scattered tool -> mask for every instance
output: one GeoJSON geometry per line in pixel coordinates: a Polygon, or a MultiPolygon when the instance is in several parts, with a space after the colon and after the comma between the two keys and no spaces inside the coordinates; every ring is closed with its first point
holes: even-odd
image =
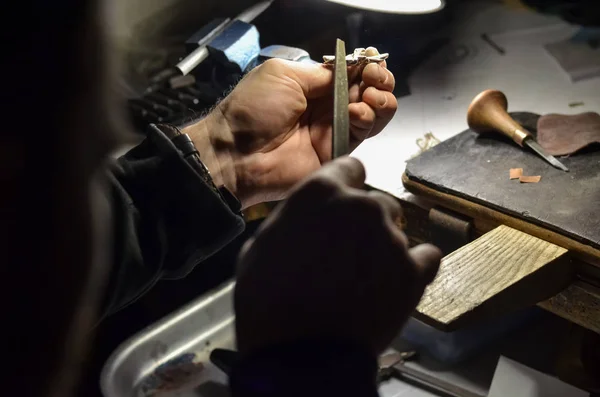
{"type": "Polygon", "coordinates": [[[569,169],[565,166],[554,157],[546,153],[542,147],[538,144],[533,135],[517,122],[507,113],[508,103],[506,96],[502,92],[495,90],[487,90],[477,95],[469,107],[467,119],[469,127],[474,131],[478,133],[494,132],[502,134],[510,138],[521,147],[527,146],[553,166],[568,173],[569,169]]]}
{"type": "Polygon", "coordinates": [[[378,362],[378,367],[377,379],[378,383],[388,380],[394,376],[396,370],[394,367],[407,361],[413,360],[417,358],[417,351],[407,351],[405,352],[396,352],[383,355],[379,357],[378,362]]]}
{"type": "Polygon", "coordinates": [[[486,42],[489,45],[496,51],[501,55],[505,55],[507,51],[490,38],[488,34],[485,33],[481,35],[482,40],[486,42]]]}
{"type": "Polygon", "coordinates": [[[421,389],[433,392],[437,395],[445,397],[485,397],[478,394],[428,374],[420,370],[404,365],[409,361],[416,359],[418,354],[414,351],[408,351],[406,352],[395,352],[384,355],[379,358],[378,383],[388,380],[392,378],[396,378],[400,380],[413,385],[421,389]]]}
{"type": "Polygon", "coordinates": [[[349,103],[348,86],[348,79],[346,59],[346,51],[344,41],[337,39],[336,46],[336,56],[334,66],[334,105],[332,142],[332,159],[349,154],[349,112],[348,107],[349,103]]]}

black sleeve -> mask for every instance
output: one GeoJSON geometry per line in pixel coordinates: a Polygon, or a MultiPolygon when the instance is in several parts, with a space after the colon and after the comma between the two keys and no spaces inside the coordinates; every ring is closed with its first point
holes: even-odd
{"type": "Polygon", "coordinates": [[[155,128],[149,131],[145,140],[111,165],[109,172],[109,199],[112,211],[113,234],[112,238],[114,259],[103,312],[109,314],[122,308],[137,299],[147,291],[160,279],[174,279],[184,277],[198,264],[222,248],[244,230],[243,218],[228,206],[213,185],[203,178],[188,162],[168,137],[155,128]]]}
{"type": "Polygon", "coordinates": [[[297,397],[340,396],[377,397],[378,393],[376,380],[377,374],[377,361],[375,357],[354,344],[333,340],[308,340],[273,347],[240,359],[234,366],[229,381],[232,397],[297,397]]]}

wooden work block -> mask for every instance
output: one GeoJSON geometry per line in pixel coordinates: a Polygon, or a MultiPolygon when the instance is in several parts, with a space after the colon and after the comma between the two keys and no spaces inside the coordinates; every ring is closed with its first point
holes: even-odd
{"type": "Polygon", "coordinates": [[[599,334],[600,334],[600,288],[595,287],[586,283],[576,281],[558,294],[545,301],[539,303],[539,306],[566,319],[582,326],[599,334]]]}
{"type": "Polygon", "coordinates": [[[533,305],[559,293],[574,280],[566,249],[504,225],[496,228],[474,241],[443,258],[439,272],[432,284],[428,286],[417,308],[416,317],[422,321],[442,330],[450,331],[471,323],[501,315],[513,310],[533,305]]]}

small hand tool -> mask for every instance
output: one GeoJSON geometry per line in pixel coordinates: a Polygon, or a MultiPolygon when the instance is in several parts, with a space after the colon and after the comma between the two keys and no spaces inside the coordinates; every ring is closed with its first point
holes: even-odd
{"type": "Polygon", "coordinates": [[[422,370],[405,365],[408,361],[415,360],[418,356],[416,351],[408,351],[406,352],[393,352],[379,357],[379,367],[377,379],[378,384],[389,379],[394,378],[436,395],[446,397],[485,397],[479,394],[463,388],[428,373],[422,370]]]}
{"type": "Polygon", "coordinates": [[[348,86],[348,79],[346,59],[346,51],[344,41],[337,39],[336,46],[336,55],[334,67],[334,106],[332,140],[332,159],[349,154],[349,112],[348,107],[349,103],[348,86]]]}
{"type": "Polygon", "coordinates": [[[407,361],[413,360],[417,358],[417,351],[407,351],[405,352],[396,352],[388,354],[383,355],[378,358],[378,365],[377,382],[380,383],[384,381],[388,380],[395,375],[396,370],[394,367],[407,361]]]}
{"type": "Polygon", "coordinates": [[[569,169],[551,155],[547,154],[542,147],[538,144],[533,135],[517,122],[507,113],[508,103],[506,96],[502,92],[495,90],[487,90],[477,95],[469,107],[467,119],[469,127],[474,131],[478,133],[494,132],[502,134],[510,138],[521,147],[527,146],[553,166],[568,173],[569,169]]]}

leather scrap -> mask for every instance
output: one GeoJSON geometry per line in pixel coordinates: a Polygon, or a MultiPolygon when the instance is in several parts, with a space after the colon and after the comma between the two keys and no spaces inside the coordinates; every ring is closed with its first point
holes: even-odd
{"type": "Polygon", "coordinates": [[[588,112],[575,115],[570,115],[550,114],[540,117],[537,124],[537,142],[550,154],[556,156],[567,155],[575,153],[593,144],[600,143],[600,114],[593,112],[588,112]]]}
{"type": "Polygon", "coordinates": [[[523,168],[511,168],[509,172],[509,179],[519,179],[523,174],[523,168]]]}
{"type": "Polygon", "coordinates": [[[518,180],[522,183],[539,183],[541,179],[541,176],[520,176],[518,180]]]}

